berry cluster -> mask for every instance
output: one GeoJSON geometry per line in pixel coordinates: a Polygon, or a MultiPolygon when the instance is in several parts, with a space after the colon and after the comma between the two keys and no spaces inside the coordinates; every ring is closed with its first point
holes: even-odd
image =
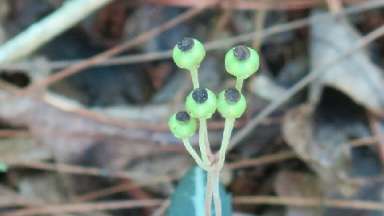
{"type": "Polygon", "coordinates": [[[216,215],[221,215],[220,201],[220,197],[218,193],[219,173],[224,164],[226,151],[229,143],[235,120],[243,115],[246,109],[247,104],[245,98],[241,92],[244,80],[248,78],[258,70],[259,66],[259,55],[255,50],[249,47],[241,45],[233,48],[228,51],[225,56],[225,68],[227,72],[236,78],[236,86],[233,88],[225,89],[217,95],[209,89],[200,87],[198,79],[198,69],[206,54],[205,48],[201,42],[193,38],[184,38],[176,44],[173,50],[173,60],[177,66],[190,72],[194,89],[190,93],[186,98],[185,107],[186,111],[181,111],[172,115],[168,123],[170,129],[174,136],[182,140],[188,152],[200,167],[207,171],[208,175],[206,197],[206,215],[210,216],[210,206],[213,197],[215,207],[216,215]],[[222,142],[218,154],[212,154],[209,143],[207,126],[206,122],[217,110],[225,120],[222,142]],[[194,135],[197,129],[198,122],[199,124],[199,139],[200,157],[190,144],[189,138],[194,135]],[[210,187],[210,183],[216,185],[210,187]]]}

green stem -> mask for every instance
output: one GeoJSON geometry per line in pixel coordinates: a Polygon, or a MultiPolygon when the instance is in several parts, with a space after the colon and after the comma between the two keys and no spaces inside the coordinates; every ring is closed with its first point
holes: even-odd
{"type": "Polygon", "coordinates": [[[212,177],[212,172],[215,172],[211,170],[209,171],[207,171],[207,181],[205,195],[205,216],[211,216],[212,201],[213,193],[213,182],[214,184],[212,177]]]}
{"type": "Polygon", "coordinates": [[[210,165],[210,161],[208,157],[209,153],[210,150],[208,150],[206,141],[207,139],[207,133],[206,135],[207,128],[206,119],[199,119],[199,143],[200,153],[204,164],[208,166],[210,165]]]}
{"type": "Polygon", "coordinates": [[[207,170],[207,167],[206,166],[201,159],[192,146],[189,140],[190,139],[183,139],[183,143],[185,147],[188,152],[192,157],[198,165],[199,166],[204,169],[207,170]]]}
{"type": "Polygon", "coordinates": [[[220,178],[219,171],[221,170],[214,170],[213,177],[213,188],[214,186],[213,193],[213,199],[215,211],[215,216],[222,216],[222,208],[221,204],[220,189],[220,185],[219,176],[220,178]]]}
{"type": "Polygon", "coordinates": [[[226,117],[225,122],[223,136],[222,141],[219,152],[219,159],[218,170],[219,170],[223,167],[225,160],[226,152],[229,144],[232,131],[234,127],[234,125],[235,119],[231,119],[227,118],[226,117]]]}
{"type": "Polygon", "coordinates": [[[244,81],[243,79],[236,79],[236,88],[240,93],[242,90],[242,89],[244,81]]]}
{"type": "Polygon", "coordinates": [[[199,88],[198,72],[198,69],[197,68],[190,71],[190,72],[193,85],[193,87],[194,89],[199,88]]]}

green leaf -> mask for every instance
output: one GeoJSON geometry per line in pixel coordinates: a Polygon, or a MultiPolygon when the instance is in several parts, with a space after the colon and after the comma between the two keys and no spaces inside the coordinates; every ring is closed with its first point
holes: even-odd
{"type": "MultiPolygon", "coordinates": [[[[181,180],[174,193],[171,199],[171,204],[167,212],[167,216],[200,216],[204,215],[204,201],[206,182],[206,172],[199,167],[195,166],[190,169],[181,180]]],[[[231,196],[226,192],[224,187],[220,184],[220,193],[221,197],[222,207],[223,216],[232,216],[231,196]]],[[[213,205],[212,207],[213,216],[215,215],[213,205]]]]}

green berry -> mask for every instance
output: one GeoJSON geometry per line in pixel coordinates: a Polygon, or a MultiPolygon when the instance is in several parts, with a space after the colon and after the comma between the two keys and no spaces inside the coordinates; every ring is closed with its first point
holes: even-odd
{"type": "Polygon", "coordinates": [[[0,162],[0,174],[2,172],[6,172],[8,168],[6,164],[2,162],[0,162]]]}
{"type": "Polygon", "coordinates": [[[177,43],[173,50],[173,59],[176,65],[180,68],[185,69],[190,71],[192,70],[196,70],[199,66],[204,58],[206,53],[203,44],[199,41],[193,38],[187,38],[183,38],[183,39],[177,43]]]}
{"type": "Polygon", "coordinates": [[[245,99],[244,97],[237,89],[233,88],[229,88],[221,92],[218,97],[217,108],[219,112],[224,118],[235,119],[241,117],[244,112],[245,112],[247,104],[245,99]]]}
{"type": "Polygon", "coordinates": [[[214,93],[208,89],[204,88],[197,88],[192,91],[187,97],[186,102],[186,107],[187,111],[191,114],[192,117],[201,119],[206,119],[211,118],[211,116],[215,113],[216,109],[216,97],[214,93]]]}
{"type": "Polygon", "coordinates": [[[190,137],[194,135],[196,130],[197,126],[196,120],[190,117],[188,113],[184,111],[181,111],[171,116],[168,122],[168,125],[171,131],[174,135],[176,137],[180,139],[185,139],[190,137]]]}
{"type": "Polygon", "coordinates": [[[257,71],[259,67],[259,57],[258,53],[254,49],[244,46],[240,45],[242,46],[237,46],[231,49],[226,53],[225,58],[225,67],[227,72],[232,75],[238,78],[239,79],[245,79],[247,78],[257,71]]]}

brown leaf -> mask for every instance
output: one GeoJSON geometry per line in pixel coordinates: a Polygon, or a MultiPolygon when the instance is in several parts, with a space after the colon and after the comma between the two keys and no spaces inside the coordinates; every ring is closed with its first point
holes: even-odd
{"type": "MultiPolygon", "coordinates": [[[[382,75],[383,71],[378,67],[372,63],[366,50],[361,50],[339,62],[337,65],[330,68],[317,80],[317,87],[323,85],[335,88],[350,96],[355,102],[360,104],[375,113],[384,115],[384,79],[382,75]]],[[[312,25],[311,32],[311,52],[312,68],[315,69],[321,67],[337,57],[342,53],[354,46],[362,37],[356,30],[346,19],[327,16],[320,22],[312,25]]]]}
{"type": "Polygon", "coordinates": [[[312,168],[328,187],[329,190],[339,191],[346,195],[352,195],[357,189],[357,185],[348,179],[348,170],[350,170],[350,165],[351,159],[349,151],[349,144],[345,141],[339,139],[338,134],[335,130],[331,130],[325,125],[316,125],[314,122],[314,113],[313,108],[309,105],[303,105],[288,112],[283,121],[283,131],[284,137],[287,142],[294,150],[302,160],[303,160],[312,168]],[[327,133],[327,136],[317,136],[318,133],[327,133]]]}

